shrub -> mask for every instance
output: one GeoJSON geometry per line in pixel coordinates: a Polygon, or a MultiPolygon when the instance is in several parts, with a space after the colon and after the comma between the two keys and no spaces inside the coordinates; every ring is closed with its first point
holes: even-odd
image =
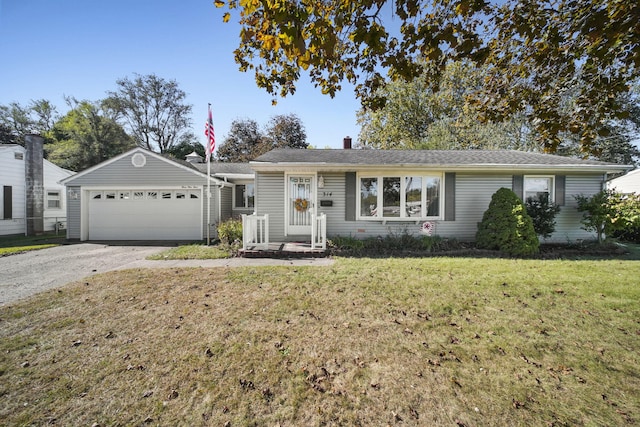
{"type": "Polygon", "coordinates": [[[525,202],[526,211],[532,219],[534,228],[536,234],[546,239],[552,235],[555,230],[556,221],[555,220],[556,215],[560,210],[559,206],[550,202],[548,195],[544,194],[540,194],[538,197],[530,197],[525,202]]]}
{"type": "Polygon", "coordinates": [[[237,241],[242,241],[242,221],[239,219],[235,219],[231,218],[222,222],[218,224],[217,229],[219,239],[222,243],[230,245],[237,241]]]}
{"type": "Polygon", "coordinates": [[[512,256],[526,256],[536,254],[539,249],[539,242],[534,229],[532,220],[518,196],[511,189],[501,188],[493,195],[488,208],[484,213],[476,235],[477,247],[489,249],[496,249],[512,256]]]}
{"type": "Polygon", "coordinates": [[[635,194],[625,195],[612,190],[603,190],[589,197],[582,195],[575,196],[578,205],[577,210],[584,213],[581,221],[583,225],[583,229],[596,232],[599,243],[602,243],[604,236],[607,235],[617,236],[628,239],[637,239],[637,230],[640,229],[640,196],[635,194]]]}

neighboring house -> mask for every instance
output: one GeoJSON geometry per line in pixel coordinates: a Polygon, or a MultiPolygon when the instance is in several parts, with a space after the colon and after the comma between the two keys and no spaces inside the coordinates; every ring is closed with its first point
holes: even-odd
{"type": "Polygon", "coordinates": [[[550,155],[515,151],[493,151],[361,150],[356,149],[322,150],[277,149],[260,156],[249,164],[255,172],[255,204],[256,218],[268,214],[268,242],[310,241],[313,219],[324,216],[327,237],[338,235],[360,238],[398,233],[418,234],[422,231],[462,241],[473,241],[480,221],[494,193],[502,187],[512,189],[523,199],[543,192],[562,208],[556,219],[556,231],[549,240],[563,242],[595,238],[580,227],[581,214],[576,209],[575,194],[593,195],[603,188],[607,174],[625,172],[629,166],[550,155]]]}
{"type": "Polygon", "coordinates": [[[68,223],[67,238],[75,240],[199,240],[216,237],[216,223],[234,215],[232,207],[234,184],[227,179],[206,176],[207,165],[192,157],[187,161],[178,161],[141,148],[135,148],[77,174],[63,181],[69,197],[67,205],[68,223]],[[210,197],[206,197],[210,185],[210,197]]]}
{"type": "Polygon", "coordinates": [[[608,181],[607,186],[608,189],[612,189],[622,193],[628,194],[633,193],[640,194],[640,169],[636,169],[624,175],[614,179],[608,181]]]}
{"type": "MultiPolygon", "coordinates": [[[[0,144],[0,184],[2,188],[0,194],[0,235],[25,234],[27,225],[26,216],[27,209],[26,204],[27,197],[26,154],[25,148],[19,145],[11,144],[0,144]]],[[[43,216],[44,231],[50,231],[66,227],[66,198],[64,187],[60,181],[73,175],[74,172],[61,168],[44,159],[42,164],[43,178],[43,201],[44,205],[43,216]]]]}

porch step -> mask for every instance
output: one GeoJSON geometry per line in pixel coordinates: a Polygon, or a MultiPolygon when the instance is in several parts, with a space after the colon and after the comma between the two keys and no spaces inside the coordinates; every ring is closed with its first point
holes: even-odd
{"type": "Polygon", "coordinates": [[[324,249],[311,249],[310,243],[286,242],[280,242],[278,243],[270,243],[268,249],[258,249],[254,247],[249,247],[245,250],[240,249],[239,256],[247,258],[321,258],[327,256],[327,251],[324,249]]]}

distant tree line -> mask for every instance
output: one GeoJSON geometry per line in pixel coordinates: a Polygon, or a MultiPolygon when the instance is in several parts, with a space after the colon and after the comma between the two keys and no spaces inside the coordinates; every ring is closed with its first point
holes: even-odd
{"type": "MultiPolygon", "coordinates": [[[[16,102],[0,106],[0,143],[24,145],[24,136],[30,134],[40,134],[45,140],[45,155],[48,160],[61,167],[75,171],[83,170],[137,146],[180,159],[194,151],[204,157],[205,149],[192,130],[192,105],[186,104],[186,93],[180,89],[176,81],[164,79],[154,74],[146,75],[135,74],[133,78],[125,77],[116,81],[116,89],[108,92],[105,98],[97,101],[79,100],[73,97],[64,97],[69,110],[61,115],[50,101],[43,99],[30,101],[26,106],[16,102]]],[[[303,125],[295,115],[273,116],[264,133],[255,128],[255,134],[241,130],[248,127],[251,120],[235,121],[229,135],[217,149],[219,161],[246,161],[262,153],[269,147],[306,147],[306,136],[303,125]]]]}

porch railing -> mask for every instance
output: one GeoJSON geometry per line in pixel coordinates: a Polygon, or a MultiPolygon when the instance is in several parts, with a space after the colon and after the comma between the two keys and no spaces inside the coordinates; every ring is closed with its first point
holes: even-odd
{"type": "Polygon", "coordinates": [[[321,248],[322,249],[326,249],[326,214],[323,213],[319,215],[312,215],[312,224],[311,245],[311,249],[321,248]]]}
{"type": "Polygon", "coordinates": [[[242,214],[243,236],[243,250],[247,250],[249,247],[257,249],[268,249],[269,241],[269,227],[268,214],[262,215],[258,215],[254,214],[250,215],[242,214]]]}

